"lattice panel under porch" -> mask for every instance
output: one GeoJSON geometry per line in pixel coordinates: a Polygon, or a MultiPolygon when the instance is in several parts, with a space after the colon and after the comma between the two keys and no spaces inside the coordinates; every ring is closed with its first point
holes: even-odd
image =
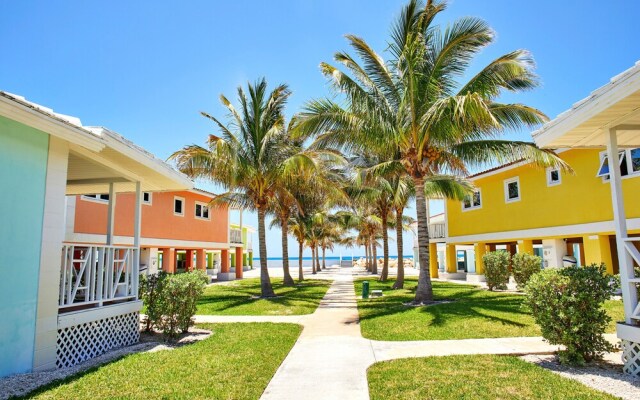
{"type": "Polygon", "coordinates": [[[624,364],[623,371],[628,374],[636,376],[640,376],[640,343],[633,342],[626,340],[622,340],[622,360],[624,364]]]}
{"type": "Polygon", "coordinates": [[[57,341],[57,353],[56,366],[59,368],[72,366],[102,354],[112,349],[133,344],[139,342],[139,312],[131,312],[131,313],[119,315],[64,328],[58,330],[57,341]]]}

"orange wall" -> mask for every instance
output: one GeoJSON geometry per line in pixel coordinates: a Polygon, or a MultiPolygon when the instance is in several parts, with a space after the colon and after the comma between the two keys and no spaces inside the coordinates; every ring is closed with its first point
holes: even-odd
{"type": "MultiPolygon", "coordinates": [[[[210,220],[204,220],[195,217],[195,201],[209,203],[210,197],[186,191],[184,192],[156,192],[152,194],[152,205],[142,204],[142,213],[141,236],[148,238],[216,242],[228,243],[228,206],[210,209],[210,220]],[[174,196],[185,198],[184,211],[184,216],[174,215],[174,196]]],[[[107,204],[83,199],[78,195],[76,200],[74,233],[106,234],[107,224],[107,204]]],[[[116,236],[133,236],[134,204],[135,196],[131,193],[117,194],[115,223],[114,232],[116,236]]]]}

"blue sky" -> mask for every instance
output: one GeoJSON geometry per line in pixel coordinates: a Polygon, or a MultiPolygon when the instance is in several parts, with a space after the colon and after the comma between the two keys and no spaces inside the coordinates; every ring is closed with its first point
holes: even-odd
{"type": "MultiPolygon", "coordinates": [[[[272,85],[284,82],[289,84],[293,93],[287,112],[290,117],[306,100],[327,95],[327,86],[317,67],[321,61],[331,61],[334,52],[347,49],[344,34],[351,33],[361,36],[380,52],[385,48],[390,25],[405,1],[365,0],[277,1],[108,1],[26,1],[0,1],[0,89],[14,93],[63,113],[80,117],[85,125],[100,125],[112,128],[163,159],[185,144],[201,143],[215,128],[199,114],[202,109],[222,118],[225,114],[218,100],[220,92],[234,98],[236,87],[264,75],[272,85]]],[[[640,59],[640,2],[633,0],[591,1],[565,0],[541,0],[533,2],[454,0],[438,22],[445,24],[458,17],[472,15],[485,19],[497,31],[497,40],[474,61],[471,73],[499,55],[518,48],[530,49],[536,59],[542,84],[539,89],[522,95],[505,97],[505,100],[526,102],[553,117],[640,59]]],[[[267,234],[269,256],[281,256],[278,230],[267,234]]],[[[530,132],[512,132],[509,138],[530,140],[530,132]]],[[[405,254],[411,254],[411,234],[405,236],[405,254]]],[[[257,226],[256,215],[248,215],[244,222],[257,226]]]]}

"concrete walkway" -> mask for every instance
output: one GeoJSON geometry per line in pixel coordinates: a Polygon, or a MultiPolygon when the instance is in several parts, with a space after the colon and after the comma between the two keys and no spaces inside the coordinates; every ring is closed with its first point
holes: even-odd
{"type": "Polygon", "coordinates": [[[362,337],[360,330],[356,299],[352,275],[364,274],[364,270],[357,268],[340,269],[337,265],[328,271],[335,279],[315,313],[301,316],[196,316],[196,322],[262,322],[297,323],[304,326],[303,332],[267,387],[261,398],[267,400],[303,399],[307,400],[346,399],[369,399],[366,371],[368,367],[377,362],[400,358],[438,356],[466,354],[548,354],[558,350],[558,346],[549,345],[539,337],[516,337],[508,338],[394,342],[369,340],[362,337]]]}

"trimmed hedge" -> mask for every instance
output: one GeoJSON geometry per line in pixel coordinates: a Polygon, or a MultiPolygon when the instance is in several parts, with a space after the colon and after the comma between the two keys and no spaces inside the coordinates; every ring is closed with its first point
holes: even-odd
{"type": "Polygon", "coordinates": [[[509,280],[509,275],[510,253],[500,250],[499,251],[489,252],[483,256],[483,261],[485,268],[485,277],[487,286],[490,291],[497,289],[503,290],[507,289],[507,284],[509,280]]]}
{"type": "Polygon", "coordinates": [[[541,257],[525,253],[517,253],[511,257],[513,275],[517,284],[518,290],[523,290],[527,283],[534,274],[541,271],[541,257]]]}

